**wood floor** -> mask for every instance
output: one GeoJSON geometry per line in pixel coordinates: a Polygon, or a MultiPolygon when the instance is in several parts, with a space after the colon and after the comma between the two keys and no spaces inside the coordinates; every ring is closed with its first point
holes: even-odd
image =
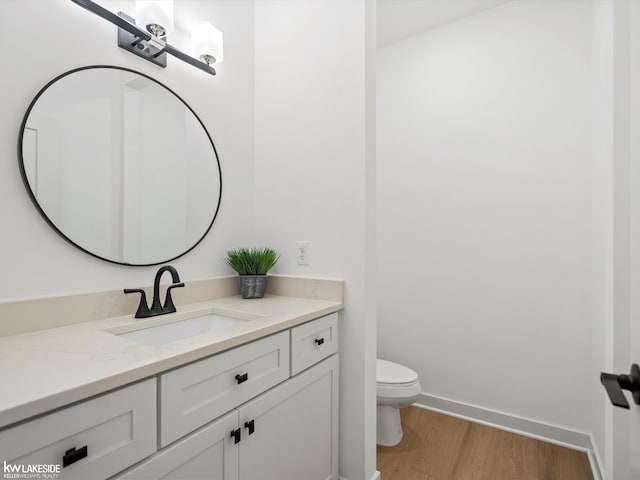
{"type": "Polygon", "coordinates": [[[402,442],[394,447],[377,447],[377,468],[381,473],[384,480],[593,480],[588,458],[585,453],[554,445],[415,407],[408,407],[401,410],[401,415],[404,433],[402,442]]]}

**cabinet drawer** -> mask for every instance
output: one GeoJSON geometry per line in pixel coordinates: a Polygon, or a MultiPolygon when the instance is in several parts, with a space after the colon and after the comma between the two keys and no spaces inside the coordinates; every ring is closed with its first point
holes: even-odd
{"type": "Polygon", "coordinates": [[[334,313],[291,329],[291,374],[295,375],[305,369],[338,351],[338,314],[334,313]]]}
{"type": "Polygon", "coordinates": [[[103,479],[111,476],[132,464],[156,452],[156,379],[146,381],[115,391],[35,419],[0,432],[0,451],[6,464],[19,465],[17,473],[42,465],[48,466],[48,473],[55,473],[59,467],[60,475],[51,477],[63,479],[103,479]]]}
{"type": "Polygon", "coordinates": [[[194,363],[160,376],[160,445],[163,447],[288,378],[289,374],[289,332],[285,331],[194,363]]]}

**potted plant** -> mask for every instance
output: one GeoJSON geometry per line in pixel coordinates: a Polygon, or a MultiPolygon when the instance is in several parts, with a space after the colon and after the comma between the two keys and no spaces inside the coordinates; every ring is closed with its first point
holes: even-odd
{"type": "Polygon", "coordinates": [[[224,262],[239,274],[239,278],[241,294],[243,298],[262,298],[266,290],[268,277],[267,276],[268,271],[275,265],[279,258],[279,254],[271,248],[267,247],[253,247],[249,248],[244,247],[230,250],[229,250],[224,262]]]}

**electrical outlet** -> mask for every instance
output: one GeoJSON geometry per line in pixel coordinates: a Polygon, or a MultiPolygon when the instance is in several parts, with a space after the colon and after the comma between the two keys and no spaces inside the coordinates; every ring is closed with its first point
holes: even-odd
{"type": "Polygon", "coordinates": [[[296,256],[298,265],[309,265],[309,241],[299,241],[295,243],[297,247],[297,252],[296,256]]]}

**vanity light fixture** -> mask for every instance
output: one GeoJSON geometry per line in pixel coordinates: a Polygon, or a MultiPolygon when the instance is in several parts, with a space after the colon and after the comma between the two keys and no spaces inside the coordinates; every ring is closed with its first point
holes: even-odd
{"type": "Polygon", "coordinates": [[[212,75],[217,73],[211,65],[215,59],[213,54],[203,60],[195,58],[181,51],[167,43],[166,35],[173,27],[173,2],[169,0],[149,1],[137,0],[136,11],[145,17],[141,21],[142,28],[136,24],[136,20],[122,12],[115,14],[94,2],[90,0],[70,0],[118,27],[118,45],[122,48],[143,58],[161,67],[166,67],[166,54],[171,55],[191,65],[212,75]]]}

